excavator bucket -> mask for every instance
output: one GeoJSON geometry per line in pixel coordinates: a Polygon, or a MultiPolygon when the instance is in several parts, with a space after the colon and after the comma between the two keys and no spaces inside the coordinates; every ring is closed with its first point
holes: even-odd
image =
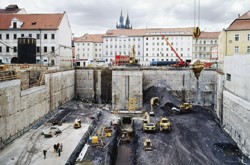
{"type": "Polygon", "coordinates": [[[199,60],[198,60],[191,65],[193,67],[191,67],[197,80],[199,79],[200,74],[204,67],[204,63],[199,60]]]}

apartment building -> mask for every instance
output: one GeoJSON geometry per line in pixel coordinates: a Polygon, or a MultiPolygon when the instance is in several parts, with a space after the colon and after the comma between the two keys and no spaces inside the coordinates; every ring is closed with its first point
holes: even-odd
{"type": "Polygon", "coordinates": [[[163,37],[164,36],[176,51],[181,58],[185,61],[191,62],[192,58],[192,34],[193,28],[160,28],[158,29],[145,29],[144,36],[144,43],[143,48],[144,46],[144,52],[143,61],[177,61],[178,59],[175,53],[171,49],[171,48],[167,43],[163,37]]]}
{"type": "Polygon", "coordinates": [[[162,35],[164,35],[176,50],[179,55],[183,60],[188,61],[192,61],[192,34],[193,28],[158,28],[156,29],[126,29],[108,30],[103,37],[103,58],[108,62],[114,60],[115,55],[131,55],[133,45],[135,46],[136,52],[136,57],[140,62],[163,61],[174,61],[178,60],[177,56],[174,53],[163,38],[162,35]]]}
{"type": "Polygon", "coordinates": [[[75,60],[78,61],[95,61],[102,60],[102,50],[103,40],[102,38],[103,34],[84,34],[83,36],[74,38],[75,52],[75,60]]]}
{"type": "Polygon", "coordinates": [[[0,60],[4,63],[13,63],[17,58],[17,39],[23,37],[25,38],[28,37],[36,39],[36,55],[37,63],[41,63],[45,65],[51,65],[55,66],[59,68],[72,67],[72,34],[71,29],[68,18],[65,12],[64,13],[50,14],[0,14],[0,60]]]}
{"type": "Polygon", "coordinates": [[[224,56],[241,55],[250,54],[250,11],[249,11],[240,16],[240,15],[230,24],[228,28],[222,30],[222,31],[219,36],[219,58],[218,56],[220,63],[219,68],[223,70],[223,66],[224,56]]]}
{"type": "Polygon", "coordinates": [[[194,37],[193,42],[193,59],[198,59],[204,61],[216,61],[218,58],[218,39],[220,32],[201,32],[201,33],[200,37],[196,40],[194,37]]]}

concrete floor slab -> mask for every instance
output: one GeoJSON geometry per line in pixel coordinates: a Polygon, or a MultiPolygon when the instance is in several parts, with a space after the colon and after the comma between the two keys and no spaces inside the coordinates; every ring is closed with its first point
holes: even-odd
{"type": "Polygon", "coordinates": [[[65,164],[68,159],[78,143],[84,134],[87,130],[90,124],[85,124],[83,123],[81,129],[74,129],[72,123],[63,123],[63,126],[56,126],[63,132],[50,138],[45,138],[41,133],[50,129],[50,126],[46,126],[44,125],[34,130],[31,130],[16,140],[6,148],[0,152],[0,164],[5,165],[23,164],[28,165],[26,164],[39,165],[49,164],[58,165],[65,164]],[[63,150],[60,157],[58,155],[54,150],[53,145],[57,143],[63,143],[63,150]],[[44,159],[43,152],[44,148],[47,150],[46,159],[44,159]]]}

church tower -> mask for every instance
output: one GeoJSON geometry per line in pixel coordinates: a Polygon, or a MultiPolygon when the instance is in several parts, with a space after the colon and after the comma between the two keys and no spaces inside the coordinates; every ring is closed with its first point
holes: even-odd
{"type": "Polygon", "coordinates": [[[125,24],[124,23],[124,18],[122,14],[122,10],[121,13],[119,20],[119,23],[116,23],[116,28],[119,29],[132,29],[132,26],[130,26],[130,21],[128,13],[127,16],[125,24]]]}

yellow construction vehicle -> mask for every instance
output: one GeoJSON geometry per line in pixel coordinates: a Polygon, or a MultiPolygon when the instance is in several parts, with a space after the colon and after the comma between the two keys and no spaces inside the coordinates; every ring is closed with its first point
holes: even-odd
{"type": "Polygon", "coordinates": [[[159,98],[157,97],[153,97],[152,99],[151,97],[150,103],[151,107],[150,111],[149,115],[150,113],[150,116],[154,116],[154,106],[158,106],[159,104],[159,98]]]}
{"type": "Polygon", "coordinates": [[[142,122],[142,130],[145,131],[153,131],[153,133],[156,129],[156,127],[154,123],[150,123],[150,117],[148,113],[146,112],[145,112],[142,122]]]}
{"type": "Polygon", "coordinates": [[[181,112],[189,112],[192,108],[192,104],[188,103],[182,103],[182,105],[181,103],[179,107],[181,112]]]}
{"type": "Polygon", "coordinates": [[[148,138],[147,137],[144,141],[144,145],[143,149],[146,151],[151,151],[152,149],[152,144],[150,139],[148,138]]]}
{"type": "Polygon", "coordinates": [[[75,118],[74,124],[74,128],[77,128],[75,129],[80,128],[81,128],[81,121],[78,117],[76,120],[75,118]]]}
{"type": "Polygon", "coordinates": [[[172,112],[173,110],[175,114],[175,112],[180,113],[184,113],[189,112],[192,108],[192,104],[188,103],[181,103],[179,106],[179,108],[175,107],[172,107],[172,112]]]}
{"type": "Polygon", "coordinates": [[[160,121],[159,122],[160,131],[170,131],[171,125],[169,120],[165,117],[161,117],[160,121]]]}
{"type": "Polygon", "coordinates": [[[125,65],[128,66],[140,66],[140,64],[138,64],[138,60],[136,58],[136,52],[135,45],[133,45],[132,50],[132,56],[130,56],[129,63],[125,65]]]}

